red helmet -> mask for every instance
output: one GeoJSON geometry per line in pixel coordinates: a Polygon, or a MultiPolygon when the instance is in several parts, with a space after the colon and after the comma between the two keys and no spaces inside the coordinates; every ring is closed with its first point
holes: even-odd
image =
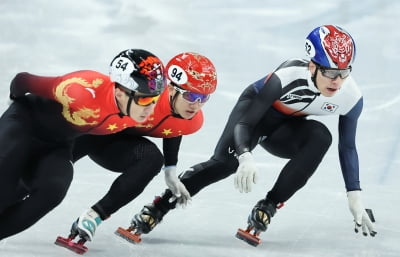
{"type": "Polygon", "coordinates": [[[177,55],[170,60],[166,66],[167,76],[170,81],[183,89],[188,90],[192,92],[203,94],[209,94],[213,93],[216,89],[217,83],[217,74],[214,66],[210,60],[206,57],[196,53],[186,52],[177,55]]]}

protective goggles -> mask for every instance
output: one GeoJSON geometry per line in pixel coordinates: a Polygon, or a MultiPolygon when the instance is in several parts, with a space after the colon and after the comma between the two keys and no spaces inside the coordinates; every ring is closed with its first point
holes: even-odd
{"type": "Polygon", "coordinates": [[[207,102],[210,97],[210,95],[208,94],[204,94],[196,93],[186,90],[183,89],[175,85],[173,85],[174,89],[180,93],[182,95],[183,99],[190,103],[194,103],[196,102],[203,103],[207,102]]]}
{"type": "Polygon", "coordinates": [[[132,97],[135,103],[136,104],[140,106],[148,106],[152,104],[156,103],[160,96],[161,95],[151,96],[142,96],[134,94],[133,95],[132,97]]]}
{"type": "Polygon", "coordinates": [[[347,78],[350,74],[352,70],[352,68],[350,65],[348,68],[344,69],[340,69],[330,68],[318,65],[317,66],[319,70],[320,70],[322,75],[330,79],[335,79],[340,76],[341,79],[343,79],[347,78]]]}

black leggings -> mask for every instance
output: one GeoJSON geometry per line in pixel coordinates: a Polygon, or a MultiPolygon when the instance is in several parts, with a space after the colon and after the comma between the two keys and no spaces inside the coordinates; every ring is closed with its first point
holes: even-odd
{"type": "MultiPolygon", "coordinates": [[[[285,121],[262,140],[259,144],[270,153],[281,158],[290,159],[282,169],[278,178],[273,187],[268,193],[267,197],[275,203],[282,203],[286,201],[298,190],[303,187],[319,165],[330,146],[332,141],[332,136],[328,129],[321,123],[314,120],[310,120],[293,118],[285,121]]],[[[234,155],[228,148],[233,145],[233,137],[225,136],[230,134],[225,131],[229,131],[230,127],[229,122],[223,135],[218,143],[216,151],[214,155],[210,160],[196,165],[182,174],[181,179],[190,193],[194,195],[206,186],[225,178],[236,172],[238,166],[238,162],[234,155]]],[[[258,138],[262,138],[263,132],[260,128],[254,135],[253,141],[256,142],[258,138]]]]}
{"type": "Polygon", "coordinates": [[[37,138],[37,134],[32,129],[32,121],[27,111],[17,104],[12,104],[8,110],[4,113],[0,120],[0,236],[0,240],[7,237],[14,235],[30,227],[54,208],[63,200],[65,196],[72,179],[73,171],[71,160],[71,144],[67,142],[61,143],[51,143],[42,141],[37,138]]]}
{"type": "Polygon", "coordinates": [[[86,135],[78,138],[75,142],[73,153],[74,162],[87,154],[91,159],[104,168],[112,171],[122,173],[114,181],[105,196],[92,206],[99,214],[103,220],[131,201],[136,198],[159,172],[162,167],[164,160],[162,154],[156,145],[149,140],[143,137],[123,134],[123,133],[111,134],[113,135],[98,136],[86,135]]]}

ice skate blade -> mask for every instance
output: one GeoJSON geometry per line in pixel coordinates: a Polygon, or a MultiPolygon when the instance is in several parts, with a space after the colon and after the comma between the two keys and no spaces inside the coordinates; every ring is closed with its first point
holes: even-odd
{"type": "Polygon", "coordinates": [[[128,242],[136,244],[141,242],[142,239],[141,238],[139,233],[135,233],[128,229],[125,229],[121,227],[119,227],[115,232],[115,234],[128,241],[128,242]]]}
{"type": "Polygon", "coordinates": [[[250,231],[244,230],[239,228],[236,234],[236,237],[255,247],[259,245],[261,243],[261,239],[257,237],[257,236],[250,233],[248,232],[250,231]]]}
{"type": "Polygon", "coordinates": [[[58,236],[55,242],[56,245],[63,247],[72,251],[78,254],[82,254],[81,255],[87,252],[88,250],[88,248],[81,243],[79,243],[75,242],[70,239],[61,237],[62,236],[58,236]]]}

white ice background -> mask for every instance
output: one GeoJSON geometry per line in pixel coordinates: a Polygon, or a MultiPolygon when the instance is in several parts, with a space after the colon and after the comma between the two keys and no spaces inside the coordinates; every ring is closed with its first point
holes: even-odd
{"type": "MultiPolygon", "coordinates": [[[[99,226],[93,242],[86,243],[90,250],[84,256],[191,257],[217,256],[241,257],[338,256],[355,257],[400,256],[399,194],[400,134],[400,117],[399,112],[400,98],[398,80],[400,56],[400,2],[393,0],[336,1],[260,0],[204,0],[200,1],[170,0],[135,1],[131,0],[62,0],[56,1],[34,0],[1,0],[0,5],[0,110],[6,110],[9,83],[16,73],[24,71],[42,75],[58,75],[81,69],[91,69],[107,73],[109,63],[116,53],[126,48],[142,48],[152,51],[165,61],[180,52],[192,51],[207,55],[214,63],[218,72],[218,89],[204,108],[205,123],[200,132],[184,138],[179,159],[179,170],[209,159],[237,97],[246,86],[270,72],[286,59],[294,57],[304,57],[304,38],[314,27],[324,24],[337,24],[347,29],[357,42],[357,55],[352,75],[358,82],[365,98],[365,107],[359,123],[357,136],[364,204],[375,212],[377,235],[374,239],[353,233],[353,219],[349,211],[337,154],[337,117],[316,118],[325,121],[334,136],[333,144],[314,176],[275,216],[267,232],[261,234],[262,244],[257,247],[253,247],[235,238],[236,229],[245,227],[248,213],[257,201],[266,195],[286,160],[276,158],[258,148],[254,152],[260,171],[260,180],[251,193],[242,194],[234,189],[232,176],[206,188],[193,198],[192,204],[185,209],[172,210],[150,235],[144,235],[142,243],[135,245],[131,244],[112,234],[118,226],[127,226],[132,216],[164,190],[165,185],[162,173],[151,182],[140,196],[99,226]]],[[[103,169],[86,158],[75,164],[75,177],[65,200],[54,210],[29,229],[15,236],[0,241],[0,256],[15,257],[78,256],[53,244],[58,235],[67,236],[72,222],[86,209],[102,197],[117,174],[103,169]]],[[[160,146],[161,139],[153,139],[160,146]]]]}

